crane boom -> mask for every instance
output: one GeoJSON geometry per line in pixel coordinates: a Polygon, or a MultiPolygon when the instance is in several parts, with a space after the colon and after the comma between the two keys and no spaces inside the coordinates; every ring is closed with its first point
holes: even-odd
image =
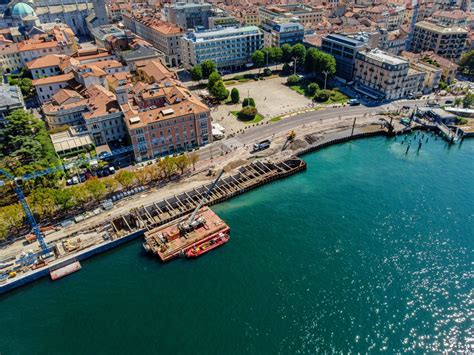
{"type": "Polygon", "coordinates": [[[195,219],[198,212],[207,200],[207,199],[214,188],[220,179],[224,172],[224,170],[221,170],[219,174],[212,184],[211,185],[206,193],[206,194],[195,209],[189,218],[186,223],[186,226],[191,226],[195,219]]]}
{"type": "Polygon", "coordinates": [[[49,248],[46,243],[32,212],[27,203],[22,190],[16,179],[10,174],[3,170],[0,170],[0,175],[3,175],[9,179],[13,181],[14,186],[14,190],[18,197],[20,203],[24,211],[30,225],[40,245],[43,254],[47,254],[49,252],[49,248]]]}

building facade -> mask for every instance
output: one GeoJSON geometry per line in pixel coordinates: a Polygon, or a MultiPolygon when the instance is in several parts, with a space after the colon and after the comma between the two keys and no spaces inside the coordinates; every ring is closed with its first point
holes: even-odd
{"type": "Polygon", "coordinates": [[[431,51],[440,56],[449,59],[458,60],[466,48],[466,44],[468,32],[465,28],[459,27],[446,27],[425,21],[416,23],[412,45],[413,52],[431,51]]]}
{"type": "Polygon", "coordinates": [[[176,25],[184,29],[192,29],[199,27],[209,28],[209,18],[214,15],[213,9],[213,5],[203,2],[194,3],[194,2],[186,3],[188,2],[177,2],[172,4],[166,4],[164,11],[166,19],[169,23],[176,25]]]}
{"type": "Polygon", "coordinates": [[[422,90],[425,74],[410,68],[408,61],[403,58],[376,49],[357,52],[356,58],[354,81],[356,90],[374,99],[394,100],[418,95],[422,90]]]}
{"type": "Polygon", "coordinates": [[[264,7],[259,7],[258,11],[259,15],[259,19],[262,24],[268,21],[287,20],[285,21],[295,20],[306,26],[313,26],[317,25],[323,21],[324,9],[322,8],[316,8],[305,4],[296,3],[292,4],[271,5],[264,7]]]}
{"type": "Polygon", "coordinates": [[[164,54],[167,65],[173,67],[177,66],[181,61],[181,38],[184,34],[184,30],[180,27],[167,22],[144,16],[140,17],[136,17],[128,13],[123,15],[123,20],[124,26],[147,41],[164,54]]]}
{"type": "Polygon", "coordinates": [[[341,78],[347,81],[352,81],[353,77],[355,61],[356,61],[356,53],[366,47],[366,42],[346,36],[338,34],[330,34],[322,38],[322,44],[321,49],[325,52],[334,56],[336,63],[336,75],[341,78]]]}
{"type": "Polygon", "coordinates": [[[25,106],[22,93],[20,87],[4,84],[0,84],[0,128],[5,124],[5,119],[13,110],[20,109],[24,109],[25,106]]]}
{"type": "Polygon", "coordinates": [[[234,69],[239,68],[250,62],[250,58],[254,51],[263,47],[263,35],[259,28],[254,26],[248,26],[246,27],[232,27],[205,31],[191,32],[182,38],[182,49],[181,51],[184,65],[189,68],[206,60],[213,60],[219,69],[234,69]]]}
{"type": "Polygon", "coordinates": [[[304,26],[297,22],[276,22],[271,20],[267,20],[262,26],[264,37],[264,47],[279,47],[285,44],[293,45],[298,43],[302,43],[304,39],[305,31],[304,26]]]}

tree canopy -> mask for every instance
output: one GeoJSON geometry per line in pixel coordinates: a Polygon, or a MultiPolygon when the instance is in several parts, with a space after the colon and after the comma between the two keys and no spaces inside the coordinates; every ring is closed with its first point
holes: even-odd
{"type": "Polygon", "coordinates": [[[328,73],[328,75],[334,75],[336,72],[336,64],[335,60],[333,56],[322,51],[318,50],[314,48],[310,48],[307,52],[305,58],[305,69],[310,72],[314,74],[321,74],[324,72],[328,73]]]}
{"type": "Polygon", "coordinates": [[[264,52],[260,50],[257,50],[252,54],[251,59],[255,67],[260,68],[265,64],[265,54],[264,52]]]}
{"type": "Polygon", "coordinates": [[[472,75],[474,74],[474,49],[463,54],[459,62],[459,70],[460,72],[465,74],[472,75]]]}
{"type": "Polygon", "coordinates": [[[203,74],[201,65],[195,65],[191,70],[190,72],[192,80],[195,81],[199,81],[203,79],[203,74]]]}
{"type": "Polygon", "coordinates": [[[55,152],[54,147],[51,141],[44,122],[23,110],[16,110],[6,117],[6,123],[4,128],[0,129],[0,140],[2,143],[0,146],[0,168],[7,170],[17,176],[37,170],[42,170],[49,167],[59,165],[60,161],[55,152]]]}
{"type": "Polygon", "coordinates": [[[200,64],[202,71],[202,77],[205,79],[209,78],[210,74],[215,71],[216,71],[216,64],[211,60],[205,60],[200,64]]]}

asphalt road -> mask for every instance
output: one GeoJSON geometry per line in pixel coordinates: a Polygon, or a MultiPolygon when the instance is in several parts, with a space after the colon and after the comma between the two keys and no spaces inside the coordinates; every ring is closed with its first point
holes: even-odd
{"type": "MultiPolygon", "coordinates": [[[[288,132],[304,125],[320,123],[323,124],[339,120],[350,120],[356,117],[361,117],[373,115],[384,112],[400,109],[405,106],[413,109],[417,106],[424,107],[430,99],[422,99],[420,100],[406,100],[393,102],[386,104],[372,107],[363,105],[355,106],[328,108],[319,111],[315,111],[299,114],[288,118],[284,118],[279,121],[272,123],[250,127],[242,133],[237,135],[233,138],[221,140],[204,147],[199,150],[200,160],[205,160],[210,159],[211,155],[215,156],[220,154],[223,150],[228,150],[228,146],[237,140],[238,143],[249,145],[264,139],[268,139],[275,135],[288,132]]],[[[453,97],[445,97],[440,101],[453,100],[453,97]]]]}

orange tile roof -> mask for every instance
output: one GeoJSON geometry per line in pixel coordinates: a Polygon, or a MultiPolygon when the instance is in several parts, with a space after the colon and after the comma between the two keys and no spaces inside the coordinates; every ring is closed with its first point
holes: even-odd
{"type": "Polygon", "coordinates": [[[67,56],[64,55],[50,54],[45,56],[44,56],[29,62],[25,65],[27,66],[29,70],[37,69],[54,66],[59,66],[61,61],[61,59],[67,56]]]}
{"type": "Polygon", "coordinates": [[[41,49],[54,48],[58,46],[58,42],[56,41],[47,41],[43,42],[35,41],[32,42],[28,41],[25,41],[18,43],[18,51],[22,52],[41,49]]]}
{"type": "Polygon", "coordinates": [[[33,85],[36,86],[50,84],[54,83],[65,82],[73,79],[74,77],[72,73],[67,73],[69,74],[65,74],[54,76],[33,80],[33,85]]]}

